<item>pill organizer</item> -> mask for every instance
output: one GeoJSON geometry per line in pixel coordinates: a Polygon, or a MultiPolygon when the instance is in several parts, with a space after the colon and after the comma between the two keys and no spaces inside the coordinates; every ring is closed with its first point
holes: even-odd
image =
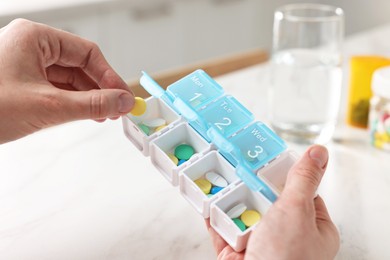
{"type": "Polygon", "coordinates": [[[287,149],[285,142],[263,123],[255,120],[253,114],[231,95],[226,94],[221,86],[202,70],[197,70],[172,84],[165,90],[147,74],[143,72],[140,83],[151,96],[145,100],[147,105],[146,112],[140,116],[127,115],[122,117],[124,131],[129,140],[146,156],[150,156],[151,162],[168,181],[174,186],[178,186],[180,193],[194,208],[201,215],[205,218],[210,218],[210,224],[225,240],[235,251],[239,252],[245,249],[250,234],[254,226],[242,231],[226,213],[235,206],[242,202],[247,208],[264,214],[276,199],[283,189],[288,171],[297,159],[297,155],[294,151],[287,149]],[[216,172],[228,182],[227,186],[213,196],[207,196],[193,181],[203,178],[209,171],[216,172]],[[190,144],[194,149],[194,155],[188,160],[178,166],[169,158],[169,154],[173,154],[175,147],[182,144],[190,144]],[[158,131],[152,132],[148,135],[140,128],[142,122],[159,118],[165,119],[166,126],[158,131]]]}

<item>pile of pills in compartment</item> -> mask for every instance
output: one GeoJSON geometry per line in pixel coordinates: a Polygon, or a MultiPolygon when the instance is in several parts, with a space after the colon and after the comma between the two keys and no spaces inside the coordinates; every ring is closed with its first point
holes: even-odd
{"type": "Polygon", "coordinates": [[[166,120],[162,118],[156,118],[152,119],[147,119],[138,124],[138,127],[148,136],[156,132],[157,132],[166,127],[166,120]]]}
{"type": "Polygon", "coordinates": [[[261,219],[261,215],[258,211],[254,210],[248,210],[246,205],[242,203],[240,203],[233,207],[226,213],[233,221],[238,227],[241,231],[244,231],[255,224],[261,219]]]}
{"type": "Polygon", "coordinates": [[[184,163],[191,158],[191,157],[195,152],[194,148],[190,145],[186,144],[179,144],[174,150],[174,154],[168,154],[168,156],[172,161],[174,164],[178,166],[184,163]]]}
{"type": "Polygon", "coordinates": [[[205,194],[209,197],[217,193],[227,186],[228,184],[227,180],[217,173],[213,172],[214,171],[209,171],[203,176],[206,178],[201,178],[194,181],[195,183],[202,191],[205,194]]]}
{"type": "MultiPolygon", "coordinates": [[[[159,131],[165,127],[166,127],[166,120],[162,118],[153,118],[151,119],[146,119],[142,121],[142,122],[138,124],[138,127],[148,136],[154,133],[159,131]]],[[[143,115],[146,111],[146,107],[147,107],[146,103],[144,99],[139,97],[135,97],[135,103],[133,108],[130,112],[131,114],[135,116],[139,116],[143,115]]]]}
{"type": "MultiPolygon", "coordinates": [[[[174,150],[174,154],[167,154],[174,164],[178,166],[190,159],[190,158],[195,152],[194,148],[190,145],[186,144],[179,144],[174,150]]],[[[165,127],[166,127],[166,120],[162,118],[154,118],[150,119],[146,119],[137,125],[147,136],[159,131],[165,127]]],[[[146,111],[146,104],[145,100],[139,97],[135,97],[135,103],[133,109],[129,112],[135,116],[139,116],[143,115],[146,111]]]]}

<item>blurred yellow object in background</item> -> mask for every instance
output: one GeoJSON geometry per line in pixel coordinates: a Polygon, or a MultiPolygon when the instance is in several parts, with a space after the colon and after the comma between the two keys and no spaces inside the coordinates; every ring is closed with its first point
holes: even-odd
{"type": "Polygon", "coordinates": [[[368,119],[370,99],[372,97],[371,84],[372,75],[375,70],[381,67],[390,65],[390,59],[385,57],[377,56],[355,56],[350,59],[350,79],[348,103],[347,122],[349,125],[357,127],[366,128],[368,127],[368,119]]]}

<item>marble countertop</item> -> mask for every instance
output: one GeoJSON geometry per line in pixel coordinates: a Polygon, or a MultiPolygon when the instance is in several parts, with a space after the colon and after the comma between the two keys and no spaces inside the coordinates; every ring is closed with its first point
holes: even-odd
{"type": "MultiPolygon", "coordinates": [[[[178,189],[171,186],[152,165],[148,157],[144,157],[123,134],[121,120],[100,123],[92,121],[79,121],[48,129],[19,140],[0,146],[0,259],[84,259],[165,259],[215,259],[215,254],[202,218],[180,195],[178,189]]],[[[331,215],[341,233],[341,246],[337,259],[390,259],[390,249],[388,245],[390,210],[390,154],[377,150],[369,145],[368,132],[347,127],[340,122],[334,141],[329,144],[330,158],[328,170],[319,189],[327,204],[331,215]]],[[[217,79],[229,94],[234,96],[253,112],[258,120],[265,120],[265,98],[267,63],[232,73],[217,79]]],[[[390,54],[390,25],[347,38],[345,53],[346,59],[352,54],[390,54]]],[[[295,150],[302,153],[306,147],[289,144],[295,150]]],[[[346,83],[343,90],[346,94],[346,83]]]]}

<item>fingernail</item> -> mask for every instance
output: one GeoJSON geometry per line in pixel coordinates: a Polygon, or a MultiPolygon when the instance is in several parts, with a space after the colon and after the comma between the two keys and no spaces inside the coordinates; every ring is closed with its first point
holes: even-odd
{"type": "Polygon", "coordinates": [[[317,145],[312,147],[311,146],[309,153],[310,158],[314,160],[320,168],[324,168],[326,165],[328,161],[328,152],[326,148],[322,146],[317,145]]]}
{"type": "Polygon", "coordinates": [[[134,97],[129,94],[125,93],[126,94],[121,94],[119,97],[119,108],[118,106],[119,113],[126,113],[130,111],[133,106],[134,102],[134,97]]]}

